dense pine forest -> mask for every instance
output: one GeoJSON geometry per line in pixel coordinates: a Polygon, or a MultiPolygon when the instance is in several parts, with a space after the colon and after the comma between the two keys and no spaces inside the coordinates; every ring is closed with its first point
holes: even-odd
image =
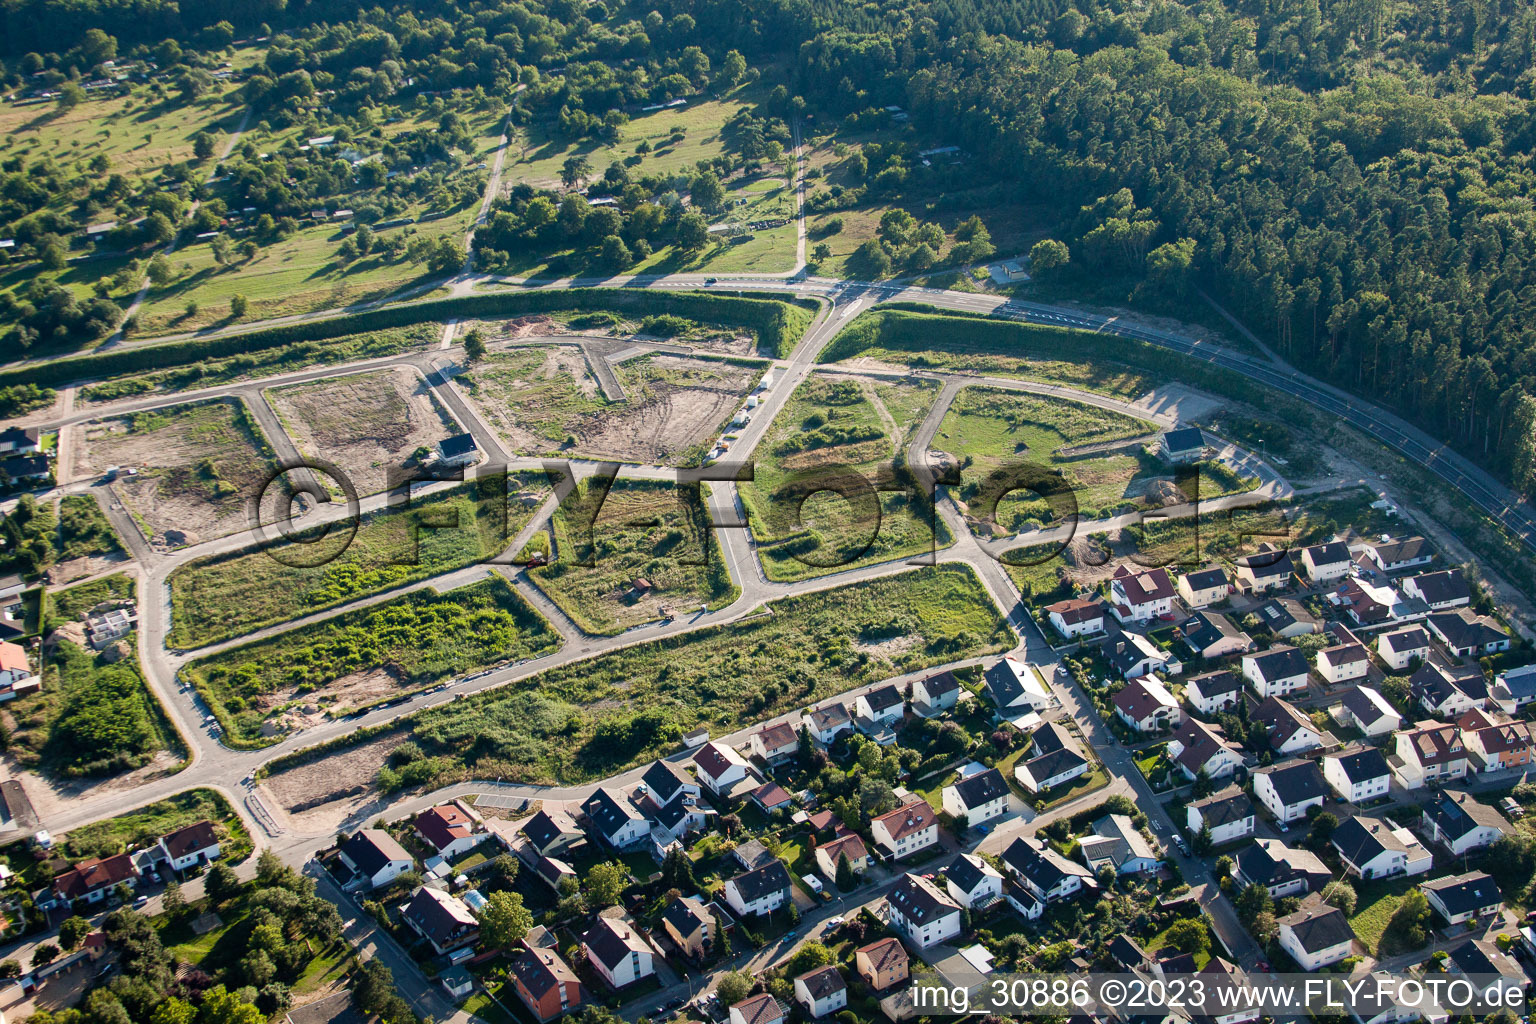
{"type": "MultiPolygon", "coordinates": [[[[339,1],[178,4],[164,0],[6,0],[0,24],[11,83],[27,75],[80,76],[100,57],[100,29],[124,50],[219,45],[235,35],[272,34],[264,68],[247,82],[248,99],[270,118],[309,100],[315,89],[336,90],[330,102],[369,106],[422,77],[437,88],[479,88],[514,100],[514,118],[548,121],[573,134],[611,132],[614,109],[719,85],[718,69],[745,65],[771,89],[765,119],[876,123],[887,105],[904,107],[926,145],[957,144],[970,156],[966,176],[1060,220],[1041,225],[1040,268],[1064,280],[1123,281],[1125,296],[1175,314],[1204,287],[1303,368],[1398,409],[1529,491],[1536,483],[1536,372],[1531,343],[1536,315],[1536,251],[1533,247],[1536,8],[1510,0],[1408,3],[1373,0],[1109,0],[945,0],[862,5],[825,0],[665,0],[632,6],[568,0],[364,7],[339,1]]],[[[11,220],[35,186],[12,160],[2,197],[11,220]]],[[[889,165],[869,186],[899,196],[912,160],[889,165]]]]}

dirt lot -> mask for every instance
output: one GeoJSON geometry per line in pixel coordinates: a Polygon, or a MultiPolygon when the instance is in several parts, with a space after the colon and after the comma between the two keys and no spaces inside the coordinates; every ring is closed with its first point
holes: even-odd
{"type": "Polygon", "coordinates": [[[320,380],[267,391],[268,398],[302,455],[331,461],[349,474],[360,496],[385,490],[389,466],[402,467],[419,446],[434,450],[439,441],[460,432],[459,426],[439,403],[418,371],[409,367],[394,367],[383,370],[320,380]]]}
{"type": "Polygon", "coordinates": [[[390,751],[407,737],[402,731],[385,735],[375,740],[272,775],[261,786],[289,817],[295,828],[304,832],[333,830],[353,811],[380,798],[372,785],[379,767],[386,763],[390,751]]]}
{"type": "Polygon", "coordinates": [[[641,354],[618,363],[613,369],[626,395],[622,401],[608,401],[580,350],[570,346],[548,346],[495,354],[467,375],[460,377],[482,414],[497,429],[511,450],[521,455],[563,454],[660,465],[696,465],[758,380],[761,369],[715,360],[655,353],[641,354]]]}
{"type": "Polygon", "coordinates": [[[133,476],[120,476],[111,488],[130,513],[149,542],[164,551],[248,528],[246,506],[266,481],[272,449],[242,402],[236,399],[222,399],[91,421],[73,428],[77,439],[76,474],[93,477],[112,465],[138,470],[133,476]]]}
{"type": "MultiPolygon", "coordinates": [[[[399,694],[403,688],[400,673],[387,667],[349,674],[326,686],[324,704],[317,702],[305,702],[279,714],[269,723],[275,735],[311,728],[327,721],[326,707],[354,707],[399,694]]],[[[286,687],[272,693],[264,695],[256,701],[256,706],[266,713],[301,696],[298,687],[286,687]]]]}

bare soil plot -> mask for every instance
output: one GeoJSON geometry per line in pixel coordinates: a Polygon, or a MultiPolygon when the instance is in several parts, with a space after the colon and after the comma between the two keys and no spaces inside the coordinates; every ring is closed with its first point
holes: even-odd
{"type": "Polygon", "coordinates": [[[392,367],[384,370],[325,379],[269,390],[267,396],[300,453],[333,462],[349,475],[359,494],[374,494],[387,486],[390,466],[403,468],[419,448],[433,450],[440,441],[461,431],[419,372],[412,367],[392,367]]]}
{"type": "Polygon", "coordinates": [[[319,758],[314,761],[275,773],[268,777],[263,787],[286,812],[295,814],[326,803],[370,790],[379,766],[387,762],[390,750],[406,738],[404,732],[395,732],[366,743],[319,758]]]}
{"type": "Polygon", "coordinates": [[[113,492],[128,510],[147,540],[160,549],[173,549],[247,528],[247,505],[265,483],[272,461],[272,450],[242,401],[230,398],[181,405],[123,416],[91,421],[77,427],[76,475],[97,475],[110,466],[137,469],[133,476],[120,476],[112,485],[113,492]]]}
{"type": "Polygon", "coordinates": [[[550,346],[494,354],[458,381],[515,454],[523,455],[563,454],[658,465],[696,465],[762,375],[762,364],[680,356],[653,352],[620,362],[612,368],[626,395],[622,402],[607,399],[580,349],[572,346],[550,346]]]}

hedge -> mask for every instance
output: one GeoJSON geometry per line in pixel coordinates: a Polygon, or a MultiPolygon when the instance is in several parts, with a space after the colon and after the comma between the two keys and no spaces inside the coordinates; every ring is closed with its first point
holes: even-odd
{"type": "Polygon", "coordinates": [[[0,388],[27,383],[43,387],[85,380],[102,380],[125,374],[185,365],[205,359],[238,355],[302,341],[322,340],[374,330],[456,318],[511,316],[550,311],[610,309],[654,314],[672,314],[706,322],[736,326],[754,331],[762,348],[775,355],[785,354],[803,334],[812,319],[813,300],[745,293],[741,297],[701,293],[587,288],[507,291],[392,305],[348,316],[332,317],[235,334],[124,346],[109,351],[22,365],[0,371],[0,388]]]}

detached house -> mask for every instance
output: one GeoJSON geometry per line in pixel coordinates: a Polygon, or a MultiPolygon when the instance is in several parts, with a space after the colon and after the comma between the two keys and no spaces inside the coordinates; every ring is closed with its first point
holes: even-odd
{"type": "Polygon", "coordinates": [[[847,986],[839,969],[831,964],[795,977],[793,984],[796,1001],[804,1007],[807,1016],[814,1019],[842,1010],[847,1004],[847,986]]]}
{"type": "Polygon", "coordinates": [[[1263,652],[1245,655],[1242,659],[1242,674],[1259,697],[1282,696],[1306,689],[1309,669],[1305,655],[1299,649],[1289,646],[1278,646],[1263,652]]]}
{"type": "Polygon", "coordinates": [[[478,815],[473,816],[462,806],[456,802],[433,807],[423,812],[412,823],[418,836],[441,857],[447,860],[453,860],[477,846],[487,836],[481,830],[478,815]]]}
{"type": "Polygon", "coordinates": [[[1027,711],[1044,712],[1060,702],[1052,692],[1048,681],[1036,666],[1006,656],[986,671],[985,678],[990,696],[1005,718],[1027,711]]]}
{"type": "Polygon", "coordinates": [[[337,856],[341,863],[353,872],[352,877],[344,886],[349,892],[361,889],[374,889],[387,885],[414,867],[414,860],[395,839],[382,829],[364,829],[356,833],[340,846],[337,856]]]}
{"type": "Polygon", "coordinates": [[[961,689],[958,679],[949,670],[912,682],[912,702],[915,711],[924,718],[932,718],[955,706],[958,701],[961,689]]]}
{"type": "Polygon", "coordinates": [[[1389,763],[1400,785],[1407,789],[1419,789],[1426,785],[1465,777],[1468,769],[1468,756],[1459,731],[1454,725],[1430,721],[1418,722],[1412,729],[1396,733],[1394,740],[1394,754],[1389,763]]]}
{"type": "Polygon", "coordinates": [[[1105,631],[1105,607],[1100,601],[1073,598],[1057,602],[1045,607],[1046,617],[1060,636],[1069,639],[1098,634],[1105,631]]]}
{"type": "Polygon", "coordinates": [[[1361,815],[1348,819],[1336,830],[1331,840],[1348,874],[1367,880],[1387,878],[1400,875],[1411,876],[1427,872],[1432,865],[1432,855],[1409,830],[1380,819],[1361,815]]]}
{"type": "Polygon", "coordinates": [[[1097,887],[1092,873],[1084,866],[1066,858],[1044,842],[1033,837],[1018,837],[1006,848],[1001,858],[1016,882],[1036,900],[1045,904],[1072,897],[1084,889],[1097,887]]]}
{"type": "Polygon", "coordinates": [[[953,899],[965,908],[973,910],[984,908],[1002,897],[1004,885],[1003,876],[987,862],[978,856],[971,854],[962,854],[949,868],[946,875],[946,888],[953,899]]]}
{"type": "Polygon", "coordinates": [[[750,735],[750,742],[753,753],[769,764],[781,763],[793,757],[798,752],[799,740],[797,732],[791,724],[784,722],[768,724],[750,735]]]}
{"type": "Polygon", "coordinates": [[[1429,630],[1446,648],[1459,657],[1479,657],[1508,650],[1511,643],[1509,635],[1491,617],[1476,615],[1465,607],[1432,614],[1425,620],[1429,630]]]}
{"type": "Polygon", "coordinates": [[[1251,612],[1268,631],[1280,638],[1289,639],[1322,631],[1322,623],[1302,606],[1300,602],[1290,598],[1270,599],[1251,612]]]}
{"type": "Polygon", "coordinates": [[[727,1020],[729,1024],[782,1024],[785,1020],[785,1009],[774,996],[768,993],[762,993],[748,998],[729,1007],[727,1020]]]}
{"type": "Polygon", "coordinates": [[[1315,806],[1321,807],[1327,794],[1327,785],[1316,763],[1309,760],[1297,760],[1256,770],[1252,776],[1253,790],[1257,799],[1281,822],[1294,822],[1304,818],[1308,809],[1315,806]]]}
{"type": "Polygon", "coordinates": [[[1429,838],[1444,845],[1453,855],[1460,856],[1474,850],[1490,846],[1511,829],[1509,821],[1493,806],[1479,802],[1468,792],[1447,789],[1439,793],[1434,801],[1423,811],[1423,829],[1429,838]]]}
{"type": "Polygon", "coordinates": [[[815,860],[818,868],[827,879],[836,879],[840,862],[846,857],[852,870],[861,873],[869,867],[870,857],[862,837],[855,833],[849,832],[817,847],[815,853],[815,860]]]}
{"type": "Polygon", "coordinates": [[[726,901],[738,916],[764,916],[776,910],[790,898],[791,879],[782,861],[775,858],[756,868],[743,873],[727,881],[724,890],[726,901]]]}
{"type": "Polygon", "coordinates": [[[210,821],[201,820],[161,837],[157,844],[174,871],[181,872],[219,860],[221,848],[214,826],[210,821]]]}
{"type": "Polygon", "coordinates": [[[1134,826],[1129,817],[1119,814],[1108,814],[1095,821],[1092,826],[1092,834],[1083,836],[1079,839],[1079,849],[1088,867],[1096,873],[1107,864],[1113,866],[1117,875],[1144,874],[1156,871],[1161,865],[1161,860],[1151,842],[1134,826]]]}
{"type": "Polygon", "coordinates": [[[1250,715],[1250,720],[1264,725],[1267,729],[1269,746],[1277,753],[1286,755],[1303,753],[1323,747],[1323,736],[1311,720],[1288,702],[1276,697],[1266,697],[1250,715]]]}
{"type": "Polygon", "coordinates": [[[914,797],[902,806],[871,819],[870,831],[876,845],[891,858],[898,859],[909,856],[938,843],[938,820],[931,807],[923,799],[914,797]]]}
{"type": "Polygon", "coordinates": [[[1163,671],[1175,676],[1182,671],[1182,665],[1168,652],[1164,651],[1143,634],[1129,631],[1124,631],[1101,647],[1101,651],[1111,667],[1122,679],[1136,679],[1154,671],[1163,671]]]}
{"type": "Polygon", "coordinates": [[[946,813],[956,818],[964,818],[968,825],[972,826],[986,822],[1003,815],[1008,809],[1009,788],[1001,772],[994,768],[976,774],[947,786],[942,790],[942,805],[946,813]]]}
{"type": "Polygon", "coordinates": [[[838,736],[853,731],[852,719],[845,704],[838,702],[834,702],[809,710],[802,717],[803,724],[815,742],[825,746],[830,746],[838,736]]]}
{"type": "Polygon", "coordinates": [[[1064,784],[1087,773],[1092,766],[1074,739],[1063,727],[1054,722],[1046,722],[1032,733],[1033,755],[1030,759],[1017,762],[1014,771],[1015,778],[1023,788],[1032,793],[1043,792],[1064,784]]]}
{"type": "Polygon", "coordinates": [[[58,899],[66,903],[77,901],[88,903],[99,903],[120,884],[132,889],[137,886],[138,876],[131,853],[122,853],[110,857],[85,860],[54,877],[52,887],[58,899]]]}
{"type": "Polygon", "coordinates": [[[887,937],[855,950],[855,969],[872,990],[883,991],[907,980],[909,973],[909,957],[899,939],[887,937]]]}
{"type": "Polygon", "coordinates": [[[1454,926],[1482,917],[1491,917],[1501,912],[1503,905],[1503,897],[1492,877],[1480,870],[1462,874],[1442,877],[1418,884],[1430,904],[1449,925],[1454,926]]]}
{"type": "Polygon", "coordinates": [[[1137,572],[1122,564],[1116,570],[1111,579],[1110,586],[1111,613],[1122,623],[1143,623],[1171,614],[1176,590],[1167,571],[1161,568],[1137,572]]]}
{"type": "Polygon", "coordinates": [[[1368,671],[1370,658],[1367,648],[1359,643],[1345,643],[1328,647],[1318,652],[1316,664],[1317,673],[1331,685],[1365,677],[1368,671]]]}
{"type": "Polygon", "coordinates": [[[1401,726],[1402,718],[1393,706],[1373,687],[1357,686],[1346,691],[1334,715],[1341,723],[1358,729],[1368,737],[1375,738],[1396,732],[1401,726]]]}
{"type": "Polygon", "coordinates": [[[1266,543],[1254,554],[1233,559],[1239,589],[1255,595],[1286,586],[1290,581],[1293,569],[1289,553],[1266,543]]]}
{"type": "Polygon", "coordinates": [[[1349,956],[1353,948],[1354,933],[1346,917],[1339,909],[1324,903],[1319,895],[1314,894],[1304,901],[1298,910],[1279,919],[1279,943],[1303,971],[1313,971],[1338,962],[1349,956]]]}
{"type": "Polygon", "coordinates": [[[1417,661],[1423,661],[1428,658],[1430,651],[1430,641],[1428,633],[1422,625],[1416,624],[1380,634],[1377,640],[1377,653],[1383,662],[1396,671],[1404,671],[1417,661]]]}
{"type": "Polygon", "coordinates": [[[508,973],[518,997],[535,1017],[543,1024],[579,1006],[583,1001],[584,993],[579,980],[575,973],[553,949],[525,946],[524,950],[514,958],[508,968],[508,973]]]}
{"type": "Polygon", "coordinates": [[[1444,570],[1407,578],[1402,583],[1402,590],[1407,596],[1420,599],[1433,611],[1441,611],[1470,605],[1472,596],[1470,586],[1460,572],[1453,570],[1444,570]]]}
{"type": "Polygon", "coordinates": [[[1167,745],[1167,754],[1189,780],[1193,780],[1203,772],[1207,778],[1214,780],[1230,777],[1243,763],[1243,759],[1233,746],[1225,740],[1218,728],[1191,718],[1185,718],[1167,745]]]}
{"type": "Polygon", "coordinates": [[[646,839],[650,833],[650,824],[621,792],[600,787],[583,803],[582,808],[590,821],[592,830],[614,849],[624,849],[646,839]]]}
{"type": "Polygon", "coordinates": [[[1231,873],[1239,889],[1255,884],[1264,886],[1274,899],[1320,891],[1333,877],[1333,873],[1314,852],[1301,848],[1291,848],[1278,839],[1258,838],[1253,844],[1243,847],[1234,858],[1231,873]]]}
{"type": "Polygon", "coordinates": [[[1116,714],[1126,725],[1139,732],[1148,733],[1165,731],[1177,725],[1182,717],[1177,703],[1173,696],[1154,675],[1131,680],[1110,699],[1116,714]]]}
{"type": "Polygon", "coordinates": [[[1486,692],[1480,680],[1453,677],[1448,671],[1433,663],[1426,663],[1413,673],[1409,680],[1411,696],[1426,713],[1452,718],[1457,717],[1470,710],[1484,707],[1486,692]]]}
{"type": "Polygon", "coordinates": [[[1226,615],[1216,612],[1198,612],[1178,627],[1177,634],[1184,644],[1193,654],[1209,661],[1247,652],[1253,648],[1254,642],[1250,636],[1236,627],[1226,615]]]}
{"type": "Polygon", "coordinates": [[[1222,602],[1230,596],[1232,589],[1231,583],[1225,571],[1219,567],[1209,567],[1182,574],[1177,583],[1177,590],[1179,595],[1190,608],[1199,609],[1222,602]]]}
{"type": "Polygon", "coordinates": [[[918,874],[906,873],[887,898],[889,922],[894,929],[904,934],[916,948],[925,949],[959,935],[961,931],[962,915],[960,906],[932,882],[918,874]]]}
{"type": "Polygon", "coordinates": [[[655,975],[653,950],[626,921],[599,915],[582,939],[582,946],[588,961],[611,988],[620,989],[655,975]]]}
{"type": "Polygon", "coordinates": [[[1184,698],[1195,710],[1207,715],[1213,715],[1228,708],[1234,707],[1240,702],[1242,694],[1242,679],[1231,671],[1223,670],[1192,677],[1185,682],[1184,698]]]}
{"type": "Polygon", "coordinates": [[[1341,801],[1358,804],[1385,797],[1390,790],[1391,770],[1385,757],[1376,747],[1364,747],[1327,756],[1322,759],[1322,775],[1341,801]]]}
{"type": "Polygon", "coordinates": [[[1434,552],[1426,540],[1418,535],[1401,540],[1394,540],[1386,537],[1379,543],[1367,546],[1363,554],[1382,572],[1391,573],[1428,564],[1433,560],[1434,552]]]}
{"type": "Polygon", "coordinates": [[[465,903],[457,897],[439,889],[423,887],[416,891],[401,913],[402,921],[428,943],[439,956],[474,944],[479,938],[478,921],[465,903]]]}
{"type": "Polygon", "coordinates": [[[1300,568],[1312,583],[1322,585],[1338,580],[1346,575],[1352,562],[1348,546],[1338,540],[1302,548],[1298,560],[1300,568]]]}
{"type": "Polygon", "coordinates": [[[25,649],[19,645],[8,641],[0,641],[0,701],[9,700],[21,695],[41,689],[42,679],[38,674],[32,671],[25,649]]]}
{"type": "Polygon", "coordinates": [[[1509,714],[1514,714],[1536,700],[1536,665],[1527,665],[1504,672],[1495,677],[1495,681],[1489,692],[1489,699],[1501,710],[1509,714]]]}
{"type": "Polygon", "coordinates": [[[904,699],[901,692],[896,686],[887,684],[862,693],[857,697],[854,707],[854,716],[863,728],[865,723],[888,724],[899,722],[904,714],[904,699]]]}
{"type": "Polygon", "coordinates": [[[728,797],[747,777],[749,763],[729,745],[712,741],[699,748],[694,757],[699,781],[716,797],[728,797]]]}
{"type": "Polygon", "coordinates": [[[1209,829],[1211,844],[1218,846],[1238,841],[1254,834],[1256,826],[1256,815],[1252,801],[1240,787],[1232,785],[1210,796],[1190,802],[1186,807],[1186,828],[1192,837],[1204,828],[1209,829]]]}
{"type": "Polygon", "coordinates": [[[709,907],[701,900],[691,897],[679,897],[668,904],[661,917],[662,928],[684,955],[696,960],[703,958],[713,949],[716,938],[716,921],[709,907]]]}
{"type": "Polygon", "coordinates": [[[551,810],[540,810],[520,825],[519,830],[532,851],[541,856],[559,856],[585,841],[585,834],[569,814],[559,808],[551,810]]]}

